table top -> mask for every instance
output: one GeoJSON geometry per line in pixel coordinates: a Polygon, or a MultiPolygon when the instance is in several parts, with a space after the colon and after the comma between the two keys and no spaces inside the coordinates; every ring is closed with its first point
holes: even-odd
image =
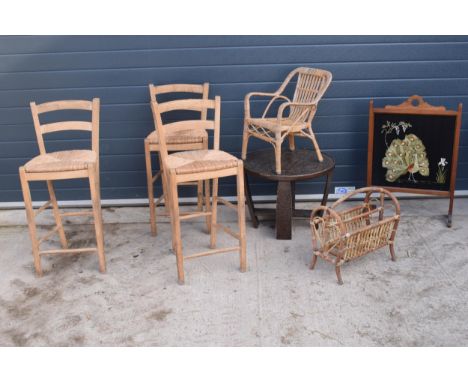
{"type": "Polygon", "coordinates": [[[335,163],[331,157],[323,153],[323,161],[319,163],[315,151],[304,149],[297,149],[291,152],[289,149],[283,150],[281,158],[282,174],[276,174],[275,169],[275,157],[273,148],[249,152],[244,162],[244,167],[247,173],[256,176],[275,181],[292,181],[309,179],[325,175],[334,169],[335,163]]]}

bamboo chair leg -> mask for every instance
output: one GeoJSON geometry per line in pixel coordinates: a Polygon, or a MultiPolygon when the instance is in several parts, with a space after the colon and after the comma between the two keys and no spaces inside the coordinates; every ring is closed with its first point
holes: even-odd
{"type": "Polygon", "coordinates": [[[313,270],[315,268],[317,261],[318,256],[315,253],[312,258],[312,260],[310,265],[310,269],[313,270]]]}
{"type": "Polygon", "coordinates": [[[146,164],[147,186],[147,191],[149,202],[150,216],[151,236],[157,236],[156,213],[156,208],[154,198],[154,193],[153,174],[151,162],[151,153],[149,148],[149,144],[146,140],[144,144],[145,146],[145,160],[146,164]]]}
{"type": "Polygon", "coordinates": [[[274,142],[275,154],[275,169],[277,174],[281,174],[281,150],[282,142],[280,134],[277,134],[274,142]]]}
{"type": "Polygon", "coordinates": [[[343,285],[343,283],[341,275],[341,266],[335,266],[335,271],[337,276],[338,282],[339,285],[343,285]]]}
{"type": "Polygon", "coordinates": [[[309,135],[310,133],[310,138],[312,142],[318,158],[319,162],[321,162],[323,161],[323,157],[321,151],[317,142],[315,136],[311,127],[308,127],[309,135]]]}
{"type": "Polygon", "coordinates": [[[213,179],[212,200],[211,228],[210,243],[210,247],[213,249],[217,248],[216,247],[217,235],[217,208],[218,186],[218,178],[214,178],[216,179],[213,179]]]}
{"type": "Polygon", "coordinates": [[[394,261],[396,261],[396,258],[394,249],[394,245],[393,243],[389,245],[390,252],[391,256],[391,260],[394,261]]]}
{"type": "Polygon", "coordinates": [[[244,161],[246,159],[248,144],[248,143],[250,136],[247,123],[244,123],[244,127],[242,143],[242,150],[241,157],[244,161]]]}
{"type": "Polygon", "coordinates": [[[101,273],[106,273],[106,261],[104,251],[103,225],[102,220],[102,216],[101,205],[99,197],[100,193],[98,190],[99,185],[96,171],[96,167],[89,167],[89,180],[93,211],[95,231],[96,235],[96,241],[98,254],[99,264],[99,269],[101,273]]]}
{"type": "Polygon", "coordinates": [[[289,149],[292,151],[296,150],[295,149],[295,135],[294,133],[290,133],[288,134],[289,142],[289,149]]]}
{"type": "MultiPolygon", "coordinates": [[[[204,189],[205,205],[205,212],[207,212],[211,211],[210,194],[210,180],[206,180],[204,181],[205,185],[204,189]]],[[[207,215],[206,218],[206,222],[207,232],[211,234],[211,216],[207,215]]]]}
{"type": "Polygon", "coordinates": [[[238,210],[238,216],[239,236],[240,258],[240,271],[244,273],[247,269],[246,248],[246,239],[245,216],[245,208],[244,179],[243,164],[240,160],[238,165],[237,180],[237,188],[238,210]]]}
{"type": "Polygon", "coordinates": [[[61,245],[63,249],[67,249],[68,245],[61,218],[54,189],[53,186],[53,182],[51,181],[47,181],[47,186],[51,202],[53,208],[53,212],[56,223],[61,244],[61,245]]]}
{"type": "Polygon", "coordinates": [[[37,233],[34,213],[29,185],[26,176],[23,166],[19,170],[22,190],[25,206],[28,224],[29,230],[32,246],[32,251],[34,262],[35,271],[38,276],[42,276],[42,269],[40,256],[39,251],[39,243],[37,237],[37,233]]]}
{"type": "Polygon", "coordinates": [[[197,211],[201,212],[203,209],[203,181],[201,180],[197,182],[197,211]]]}
{"type": "Polygon", "coordinates": [[[173,232],[172,230],[173,242],[173,246],[175,246],[175,250],[177,265],[178,279],[178,283],[183,286],[184,282],[184,278],[183,259],[181,237],[180,223],[179,206],[177,185],[176,181],[175,176],[170,176],[169,179],[170,194],[171,208],[171,217],[173,232]]]}

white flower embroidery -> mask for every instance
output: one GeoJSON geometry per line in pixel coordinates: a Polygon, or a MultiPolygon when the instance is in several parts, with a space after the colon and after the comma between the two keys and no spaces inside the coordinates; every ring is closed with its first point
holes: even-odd
{"type": "Polygon", "coordinates": [[[440,160],[438,164],[440,166],[445,167],[448,163],[446,159],[447,158],[440,158],[440,160]]]}

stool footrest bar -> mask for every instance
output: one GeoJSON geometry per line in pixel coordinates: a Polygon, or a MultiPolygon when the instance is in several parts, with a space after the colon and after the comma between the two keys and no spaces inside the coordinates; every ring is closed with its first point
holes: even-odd
{"type": "Polygon", "coordinates": [[[69,253],[80,253],[93,252],[97,251],[97,247],[86,247],[84,248],[77,248],[61,249],[57,249],[40,251],[39,254],[42,255],[57,255],[69,253]]]}
{"type": "Polygon", "coordinates": [[[218,202],[219,202],[223,204],[227,207],[228,207],[236,211],[237,211],[237,206],[232,203],[221,197],[217,197],[218,202]]]}
{"type": "Polygon", "coordinates": [[[234,247],[228,247],[216,249],[211,250],[191,255],[184,257],[184,259],[188,259],[200,257],[207,256],[215,254],[239,251],[240,249],[239,245],[234,247]]]}
{"type": "Polygon", "coordinates": [[[182,220],[186,220],[190,219],[195,218],[206,216],[211,216],[212,213],[210,212],[194,212],[196,213],[192,213],[180,214],[179,219],[182,220]]]}
{"type": "Polygon", "coordinates": [[[158,171],[152,178],[152,182],[154,183],[159,177],[161,175],[161,171],[158,171]]]}
{"type": "Polygon", "coordinates": [[[162,202],[164,199],[164,194],[162,194],[155,202],[155,207],[159,206],[162,202]]]}
{"type": "Polygon", "coordinates": [[[58,231],[59,227],[57,226],[55,226],[55,227],[46,233],[43,237],[39,238],[38,243],[40,244],[46,240],[51,236],[58,231]]]}
{"type": "Polygon", "coordinates": [[[63,217],[78,216],[92,216],[93,214],[94,213],[90,210],[86,210],[86,211],[66,212],[61,213],[59,214],[63,217]]]}
{"type": "Polygon", "coordinates": [[[50,201],[52,200],[50,200],[45,203],[45,204],[40,207],[34,212],[34,216],[37,216],[38,215],[50,206],[52,202],[50,201]]]}
{"type": "Polygon", "coordinates": [[[228,234],[233,237],[239,240],[240,240],[240,236],[239,234],[228,227],[222,224],[218,223],[216,223],[215,226],[218,230],[219,227],[221,229],[228,234]]]}

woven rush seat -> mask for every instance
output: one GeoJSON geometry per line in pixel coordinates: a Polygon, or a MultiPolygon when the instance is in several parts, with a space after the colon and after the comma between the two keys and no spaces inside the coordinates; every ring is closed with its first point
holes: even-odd
{"type": "Polygon", "coordinates": [[[66,151],[60,151],[42,154],[37,156],[25,164],[24,167],[25,171],[30,173],[49,172],[72,171],[87,169],[89,165],[97,162],[97,157],[95,152],[90,150],[70,150],[66,151]]]}
{"type": "MultiPolygon", "coordinates": [[[[197,130],[192,129],[190,130],[182,130],[175,133],[168,133],[166,139],[166,143],[170,145],[171,144],[182,144],[201,143],[208,138],[208,134],[205,130],[201,130],[197,129],[197,130]]],[[[150,144],[159,144],[159,139],[156,131],[152,131],[147,137],[147,141],[148,140],[150,144]]]]}
{"type": "Polygon", "coordinates": [[[295,131],[299,131],[307,127],[307,123],[299,121],[295,122],[293,119],[287,118],[282,118],[280,128],[278,125],[278,118],[246,118],[246,122],[252,125],[263,128],[273,131],[284,131],[288,130],[295,131]]]}
{"type": "Polygon", "coordinates": [[[237,167],[239,159],[225,152],[217,150],[195,150],[191,151],[179,152],[168,155],[166,164],[169,169],[175,169],[176,174],[187,174],[211,171],[215,171],[224,169],[237,167]]]}

